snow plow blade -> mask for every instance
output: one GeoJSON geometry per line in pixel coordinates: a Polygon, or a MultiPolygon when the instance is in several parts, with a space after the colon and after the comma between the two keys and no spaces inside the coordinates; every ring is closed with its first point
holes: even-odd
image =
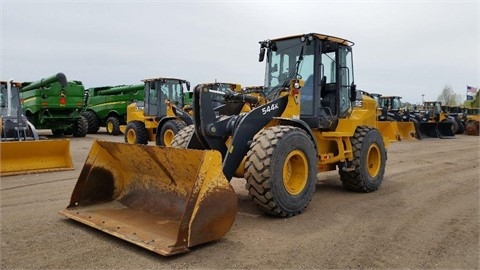
{"type": "Polygon", "coordinates": [[[416,133],[415,126],[413,122],[393,122],[393,123],[395,127],[395,131],[402,141],[411,140],[416,140],[416,133]]]}
{"type": "Polygon", "coordinates": [[[31,141],[4,141],[0,143],[1,162],[0,163],[0,176],[4,176],[26,174],[70,170],[74,169],[70,152],[70,140],[33,140],[31,141]]]}
{"type": "Polygon", "coordinates": [[[157,253],[166,256],[187,252],[190,247],[219,239],[229,231],[237,214],[237,196],[222,172],[222,158],[219,152],[211,150],[204,151],[200,150],[167,148],[156,146],[130,144],[101,141],[95,141],[88,156],[72,194],[70,203],[66,209],[59,212],[60,214],[157,253]]]}

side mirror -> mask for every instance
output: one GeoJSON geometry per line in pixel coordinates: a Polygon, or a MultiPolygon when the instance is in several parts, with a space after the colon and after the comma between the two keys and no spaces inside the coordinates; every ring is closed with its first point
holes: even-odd
{"type": "Polygon", "coordinates": [[[351,101],[353,101],[357,100],[357,92],[356,85],[353,83],[352,83],[350,88],[351,94],[350,92],[350,97],[351,101]]]}
{"type": "Polygon", "coordinates": [[[262,46],[260,49],[259,58],[259,62],[263,62],[265,54],[265,47],[262,46]]]}

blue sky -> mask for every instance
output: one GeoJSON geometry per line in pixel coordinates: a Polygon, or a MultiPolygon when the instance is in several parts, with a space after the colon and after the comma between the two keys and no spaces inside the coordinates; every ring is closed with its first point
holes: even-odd
{"type": "Polygon", "coordinates": [[[466,85],[480,87],[480,29],[480,1],[229,1],[43,1],[1,0],[0,5],[1,22],[0,79],[14,78],[19,81],[34,81],[63,71],[69,79],[82,81],[86,87],[140,83],[142,79],[161,76],[188,79],[193,85],[204,82],[218,81],[239,83],[245,86],[263,84],[264,64],[258,62],[258,41],[291,35],[314,32],[342,37],[355,42],[354,53],[355,80],[359,89],[386,95],[401,95],[404,101],[419,103],[424,93],[426,100],[435,100],[447,84],[465,99],[466,85]]]}

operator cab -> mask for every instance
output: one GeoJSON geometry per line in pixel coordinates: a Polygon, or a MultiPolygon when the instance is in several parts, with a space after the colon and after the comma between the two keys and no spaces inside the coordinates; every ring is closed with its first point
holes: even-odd
{"type": "Polygon", "coordinates": [[[167,101],[173,105],[178,108],[182,108],[184,105],[184,92],[188,91],[190,86],[189,82],[184,80],[171,78],[156,78],[144,80],[145,86],[145,98],[146,104],[142,101],[137,101],[137,107],[144,107],[144,114],[150,116],[165,116],[167,109],[167,101]]]}
{"type": "Polygon", "coordinates": [[[347,117],[350,113],[356,98],[356,93],[354,81],[352,51],[353,42],[339,38],[318,34],[309,34],[260,42],[261,46],[259,60],[263,61],[265,53],[267,58],[265,82],[265,93],[267,97],[274,95],[283,88],[287,87],[292,79],[300,79],[304,80],[304,85],[300,90],[301,101],[300,110],[300,118],[313,129],[330,130],[335,130],[339,118],[347,117]]]}

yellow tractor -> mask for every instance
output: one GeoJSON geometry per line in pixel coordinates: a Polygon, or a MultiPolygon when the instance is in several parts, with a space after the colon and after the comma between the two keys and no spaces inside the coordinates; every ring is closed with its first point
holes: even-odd
{"type": "Polygon", "coordinates": [[[416,139],[416,129],[414,122],[410,120],[410,115],[408,110],[401,109],[402,105],[401,101],[402,97],[398,96],[387,96],[379,95],[376,99],[381,112],[378,119],[379,123],[384,123],[391,125],[397,140],[402,141],[416,139]]]}
{"type": "MultiPolygon", "coordinates": [[[[70,153],[70,147],[69,140],[40,140],[37,130],[28,120],[23,114],[21,106],[20,91],[21,83],[11,81],[0,81],[0,157],[0,176],[2,176],[57,171],[74,169],[70,153]]],[[[66,78],[64,81],[66,85],[66,78]]]]}
{"type": "Polygon", "coordinates": [[[388,141],[376,128],[377,118],[375,100],[357,91],[353,79],[352,42],[345,39],[313,33],[268,40],[260,42],[260,61],[266,60],[265,86],[260,91],[219,93],[213,84],[203,84],[195,86],[193,100],[194,124],[184,128],[176,135],[170,148],[97,141],[93,145],[67,207],[61,214],[162,255],[170,255],[188,251],[190,247],[219,239],[230,230],[237,213],[237,197],[229,181],[235,176],[244,177],[251,200],[267,214],[280,217],[290,217],[302,213],[310,202],[316,187],[318,172],[338,170],[342,184],[348,191],[371,192],[379,188],[383,180],[386,165],[388,141]],[[214,106],[215,95],[223,95],[222,106],[214,106]]]}
{"type": "Polygon", "coordinates": [[[124,133],[125,143],[136,144],[146,144],[150,141],[154,141],[158,146],[170,146],[172,140],[175,134],[187,125],[192,124],[192,120],[188,113],[182,110],[184,106],[183,102],[184,92],[188,91],[190,86],[189,82],[185,80],[173,78],[155,78],[143,80],[145,87],[145,93],[144,100],[135,102],[127,106],[127,126],[120,126],[120,130],[124,133]]]}

